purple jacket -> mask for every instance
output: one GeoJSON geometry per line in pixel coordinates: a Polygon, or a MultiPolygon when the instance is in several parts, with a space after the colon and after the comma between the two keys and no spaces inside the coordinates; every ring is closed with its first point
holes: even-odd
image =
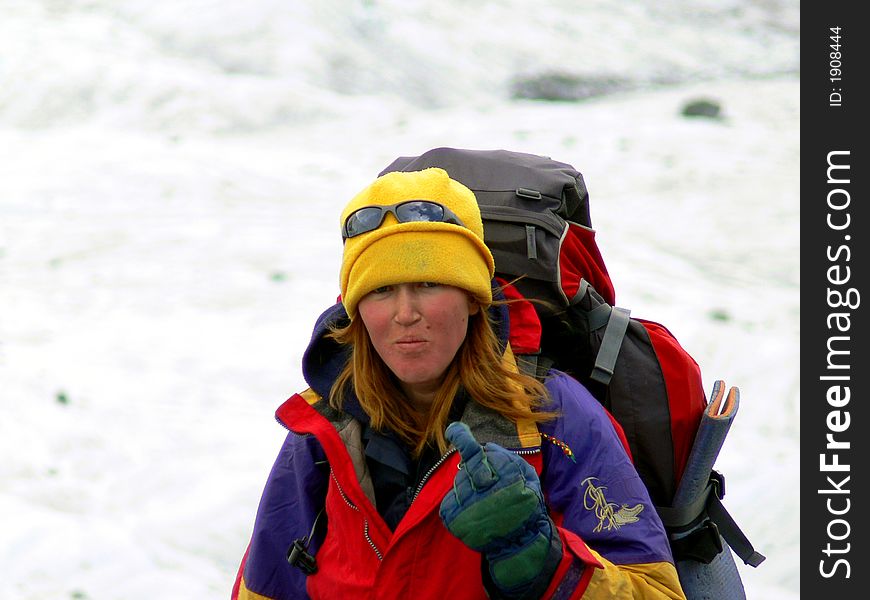
{"type": "MultiPolygon", "coordinates": [[[[563,373],[552,371],[545,382],[551,398],[547,408],[560,416],[547,423],[516,425],[470,401],[461,417],[481,443],[492,442],[520,452],[538,469],[548,509],[563,538],[566,556],[550,587],[551,597],[604,597],[683,598],[664,529],[607,413],[582,384],[563,373]],[[574,582],[570,562],[583,564],[588,575],[574,582]]],[[[276,416],[289,432],[266,484],[259,507],[249,548],[240,567],[233,598],[308,598],[307,574],[287,562],[287,552],[296,539],[307,541],[307,551],[316,558],[324,541],[323,526],[313,527],[332,483],[340,488],[356,487],[356,482],[343,480],[335,474],[354,471],[347,468],[351,453],[334,451],[330,434],[367,417],[351,399],[343,412],[334,411],[324,400],[347,355],[332,341],[322,336],[331,322],[345,316],[339,304],[321,315],[303,362],[303,371],[311,389],[283,404],[276,416]]],[[[420,582],[433,590],[456,574],[437,571],[438,560],[426,565],[432,581],[420,582]]],[[[433,477],[425,486],[442,485],[433,477]]],[[[371,597],[393,597],[377,593],[371,597]]]]}

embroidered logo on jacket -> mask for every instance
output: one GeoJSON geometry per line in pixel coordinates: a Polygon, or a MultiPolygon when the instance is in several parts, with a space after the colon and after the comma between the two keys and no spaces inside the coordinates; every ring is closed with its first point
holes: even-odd
{"type": "Polygon", "coordinates": [[[630,524],[639,521],[639,515],[645,507],[639,503],[633,507],[623,504],[619,507],[616,503],[608,502],[604,494],[607,486],[596,486],[597,478],[588,476],[581,484],[586,486],[584,494],[584,506],[586,510],[593,511],[598,520],[598,524],[593,532],[607,531],[618,529],[624,525],[630,524]]]}

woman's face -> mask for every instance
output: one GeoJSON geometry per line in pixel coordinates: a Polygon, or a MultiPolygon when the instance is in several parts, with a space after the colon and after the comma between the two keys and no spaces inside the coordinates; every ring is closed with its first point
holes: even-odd
{"type": "Polygon", "coordinates": [[[469,316],[478,312],[479,306],[471,300],[465,291],[452,286],[423,282],[400,284],[379,288],[364,296],[358,305],[358,311],[376,351],[397,378],[409,398],[422,409],[431,403],[447,369],[466,336],[469,316]]]}

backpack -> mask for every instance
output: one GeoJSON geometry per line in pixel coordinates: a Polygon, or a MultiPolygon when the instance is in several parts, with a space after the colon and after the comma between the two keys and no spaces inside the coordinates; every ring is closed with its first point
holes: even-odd
{"type": "Polygon", "coordinates": [[[665,524],[682,584],[689,597],[745,598],[729,546],[748,564],[756,566],[765,558],[757,553],[722,506],[725,479],[711,468],[739,404],[739,391],[732,387],[726,395],[723,381],[716,381],[709,404],[705,398],[699,365],[662,324],[630,317],[630,310],[614,306],[615,290],[594,237],[590,216],[589,197],[582,175],[570,165],[537,155],[500,150],[473,150],[437,148],[415,157],[399,157],[380,173],[439,167],[475,193],[483,221],[485,242],[495,258],[496,276],[509,303],[510,345],[522,370],[541,379],[551,367],[570,374],[584,384],[617,423],[636,468],[665,524]]]}

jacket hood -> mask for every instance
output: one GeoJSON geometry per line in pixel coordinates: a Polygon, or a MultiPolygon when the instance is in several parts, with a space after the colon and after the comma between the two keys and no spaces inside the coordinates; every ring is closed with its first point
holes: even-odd
{"type": "MultiPolygon", "coordinates": [[[[302,360],[302,372],[305,380],[312,390],[322,397],[328,397],[333,384],[349,358],[350,353],[349,348],[342,346],[327,336],[331,329],[344,326],[349,322],[349,317],[340,301],[323,312],[316,321],[310,341],[302,360]]],[[[509,327],[508,309],[506,305],[492,305],[487,309],[502,350],[507,346],[509,327]]],[[[494,300],[500,300],[505,297],[496,290],[498,284],[492,282],[494,300]]]]}

